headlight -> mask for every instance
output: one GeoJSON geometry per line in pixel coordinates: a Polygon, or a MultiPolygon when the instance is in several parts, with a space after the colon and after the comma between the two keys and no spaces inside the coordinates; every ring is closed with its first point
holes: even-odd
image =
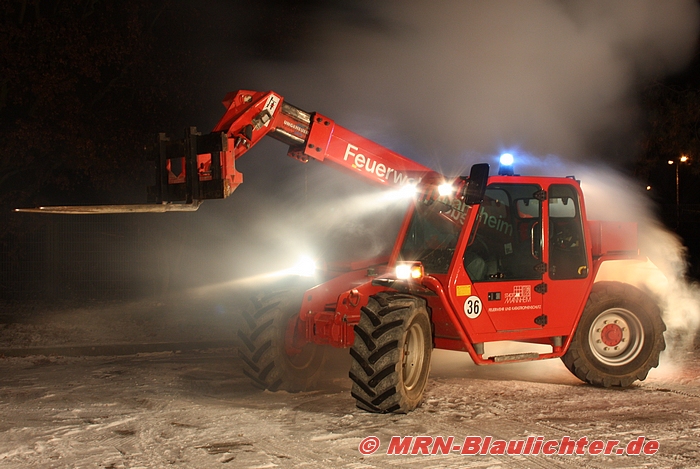
{"type": "Polygon", "coordinates": [[[397,264],[395,271],[396,277],[399,279],[409,279],[416,280],[421,279],[424,275],[424,270],[422,264],[418,262],[412,263],[405,263],[397,264]]]}
{"type": "Polygon", "coordinates": [[[440,196],[449,196],[453,194],[454,193],[454,189],[451,183],[445,183],[438,186],[438,192],[440,196]]]}
{"type": "Polygon", "coordinates": [[[307,256],[302,256],[297,263],[293,266],[291,270],[293,274],[306,277],[311,277],[315,275],[316,271],[316,263],[311,257],[307,256]]]}

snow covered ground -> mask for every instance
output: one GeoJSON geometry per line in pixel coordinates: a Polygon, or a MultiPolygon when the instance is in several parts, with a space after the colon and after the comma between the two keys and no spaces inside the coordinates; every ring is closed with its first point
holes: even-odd
{"type": "MultiPolygon", "coordinates": [[[[107,356],[73,357],[51,356],[7,357],[0,359],[0,468],[151,468],[172,467],[195,468],[374,468],[475,467],[677,468],[700,467],[700,367],[697,348],[677,352],[672,362],[667,360],[644,381],[626,390],[599,389],[579,383],[558,360],[484,367],[474,366],[466,355],[436,350],[424,405],[408,415],[372,415],[356,409],[345,374],[349,362],[343,353],[330,365],[328,377],[318,391],[294,394],[261,392],[250,385],[242,373],[233,348],[107,356]],[[456,451],[432,455],[386,455],[392,436],[451,437],[458,446],[470,435],[508,441],[540,436],[545,440],[578,439],[630,442],[641,436],[660,442],[658,452],[652,456],[606,455],[463,455],[456,451]],[[368,436],[377,436],[381,445],[374,454],[362,455],[357,447],[368,436]]],[[[23,322],[4,322],[0,327],[0,338],[13,347],[85,343],[105,333],[108,339],[165,341],[230,339],[229,318],[222,308],[199,311],[199,325],[183,306],[176,312],[141,305],[144,309],[103,308],[93,312],[93,321],[77,320],[86,316],[73,310],[23,318],[23,322]],[[173,321],[154,337],[150,335],[166,315],[173,321]]]]}

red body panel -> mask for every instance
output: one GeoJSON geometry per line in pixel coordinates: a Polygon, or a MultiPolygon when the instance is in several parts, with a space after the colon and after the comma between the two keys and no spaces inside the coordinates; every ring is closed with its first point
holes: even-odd
{"type": "MultiPolygon", "coordinates": [[[[362,298],[357,289],[366,284],[376,275],[384,275],[386,271],[386,263],[379,264],[374,261],[364,263],[355,263],[354,270],[340,274],[328,281],[307,290],[302,301],[299,318],[306,323],[305,334],[306,341],[322,344],[327,344],[337,347],[348,347],[352,345],[354,338],[353,326],[358,323],[360,318],[359,309],[351,307],[359,305],[362,298]],[[346,308],[341,311],[338,305],[343,303],[338,299],[342,293],[346,293],[345,304],[346,308]]],[[[367,295],[364,295],[364,306],[367,301],[367,295]]]]}
{"type": "Polygon", "coordinates": [[[589,224],[592,241],[591,249],[593,257],[599,257],[608,254],[636,255],[638,253],[637,230],[637,223],[627,222],[595,221],[590,221],[589,224]]]}

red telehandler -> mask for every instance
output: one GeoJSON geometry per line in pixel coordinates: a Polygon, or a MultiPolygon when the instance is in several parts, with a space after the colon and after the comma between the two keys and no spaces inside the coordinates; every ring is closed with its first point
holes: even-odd
{"type": "Polygon", "coordinates": [[[183,141],[172,141],[163,134],[159,135],[158,179],[149,192],[149,206],[45,207],[37,211],[80,213],[195,210],[202,200],[228,197],[243,180],[234,162],[267,135],[289,145],[288,155],[304,163],[313,160],[323,161],[381,185],[407,188],[416,191],[389,258],[353,262],[326,274],[326,281],[315,286],[291,286],[255,296],[243,314],[238,335],[244,370],[256,385],[265,389],[299,391],[311,388],[320,375],[326,346],[350,348],[352,392],[358,407],[371,412],[409,412],[420,404],[428,377],[432,348],[467,352],[477,365],[560,358],[572,373],[585,382],[604,387],[625,387],[645,378],[650,369],[658,365],[660,352],[665,349],[662,315],[654,300],[640,289],[625,283],[595,280],[604,262],[644,258],[639,255],[636,224],[587,220],[581,184],[573,178],[514,176],[512,168],[504,165],[496,176],[489,176],[488,164],[473,165],[469,177],[446,177],[350,131],[319,113],[309,113],[289,104],[277,93],[240,90],[225,96],[226,113],[210,134],[202,135],[192,127],[183,141]],[[525,351],[499,355],[485,354],[485,345],[511,340],[525,345],[525,351]]]}

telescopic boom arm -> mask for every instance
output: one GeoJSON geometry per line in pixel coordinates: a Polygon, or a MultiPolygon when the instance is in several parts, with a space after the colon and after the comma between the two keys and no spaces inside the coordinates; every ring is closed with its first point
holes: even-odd
{"type": "Polygon", "coordinates": [[[318,113],[308,113],[288,103],[279,95],[273,92],[258,92],[242,90],[227,95],[223,103],[228,109],[209,135],[201,135],[192,127],[184,142],[172,144],[168,138],[160,134],[160,168],[165,168],[152,194],[151,202],[160,203],[183,201],[189,204],[209,198],[224,198],[231,194],[242,181],[242,175],[235,168],[235,162],[264,137],[269,136],[289,145],[288,155],[304,163],[312,159],[339,166],[343,169],[381,185],[401,185],[414,181],[417,176],[430,172],[430,169],[338,125],[331,119],[318,113]],[[197,173],[195,179],[188,176],[197,173]]]}
{"type": "Polygon", "coordinates": [[[337,166],[346,171],[381,185],[396,186],[417,182],[424,174],[433,172],[428,168],[340,126],[324,115],[304,111],[288,103],[278,93],[241,90],[227,94],[223,102],[226,111],[211,133],[203,135],[191,126],[182,140],[172,140],[164,134],[159,134],[156,156],[157,173],[155,185],[148,188],[148,204],[44,207],[16,210],[33,212],[79,214],[187,211],[197,210],[203,200],[227,198],[243,181],[242,174],[235,169],[235,161],[265,137],[269,136],[289,145],[288,155],[304,163],[312,159],[337,166]]]}

